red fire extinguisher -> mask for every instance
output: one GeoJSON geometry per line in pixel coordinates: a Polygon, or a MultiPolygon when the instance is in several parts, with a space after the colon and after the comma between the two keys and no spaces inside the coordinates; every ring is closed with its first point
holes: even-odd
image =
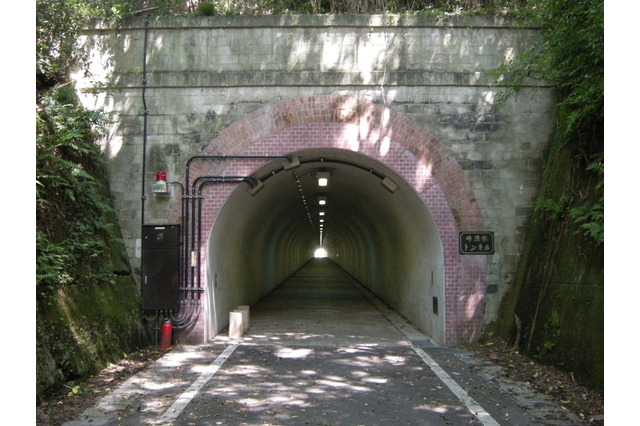
{"type": "Polygon", "coordinates": [[[171,347],[172,331],[172,325],[170,320],[166,318],[162,326],[161,333],[161,342],[160,347],[163,349],[167,349],[171,347]]]}

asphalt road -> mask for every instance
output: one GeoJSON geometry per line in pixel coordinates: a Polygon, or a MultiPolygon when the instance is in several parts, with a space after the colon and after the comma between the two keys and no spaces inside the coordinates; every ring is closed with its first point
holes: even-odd
{"type": "Polygon", "coordinates": [[[360,286],[329,260],[314,260],[250,310],[250,328],[243,338],[233,340],[223,333],[205,345],[175,347],[148,369],[133,377],[67,426],[88,425],[461,425],[575,425],[581,422],[523,383],[512,382],[500,376],[498,367],[474,357],[472,353],[438,346],[360,286]]]}

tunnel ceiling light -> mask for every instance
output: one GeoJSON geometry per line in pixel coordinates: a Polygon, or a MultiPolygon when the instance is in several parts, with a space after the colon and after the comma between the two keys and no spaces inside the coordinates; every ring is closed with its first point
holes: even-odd
{"type": "Polygon", "coordinates": [[[319,198],[318,196],[318,201],[319,205],[326,205],[327,201],[327,197],[325,196],[320,196],[319,198]]]}
{"type": "Polygon", "coordinates": [[[319,216],[324,216],[325,214],[325,212],[323,211],[319,211],[319,216]]]}
{"type": "Polygon", "coordinates": [[[328,185],[329,173],[330,172],[317,172],[316,176],[317,176],[319,186],[323,187],[328,185]]]}
{"type": "Polygon", "coordinates": [[[393,193],[397,190],[398,186],[394,181],[387,177],[385,177],[381,182],[382,185],[388,190],[392,193],[393,193]]]}
{"type": "Polygon", "coordinates": [[[153,186],[152,190],[154,194],[163,195],[169,194],[169,187],[166,181],[167,180],[167,176],[166,172],[156,172],[156,181],[153,186]]]}

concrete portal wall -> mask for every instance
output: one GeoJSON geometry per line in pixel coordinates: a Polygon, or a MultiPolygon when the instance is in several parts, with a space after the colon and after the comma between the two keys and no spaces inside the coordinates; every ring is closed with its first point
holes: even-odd
{"type": "MultiPolygon", "coordinates": [[[[554,92],[545,88],[523,87],[518,97],[498,106],[499,89],[493,86],[494,77],[490,72],[528,47],[539,30],[519,27],[513,22],[494,17],[339,16],[249,16],[134,18],[111,28],[99,23],[83,32],[79,40],[88,57],[73,78],[85,106],[114,112],[114,122],[103,141],[115,203],[126,244],[135,266],[139,267],[140,254],[141,194],[147,194],[144,203],[145,223],[166,223],[181,197],[152,197],[151,188],[156,171],[166,171],[171,181],[184,182],[186,160],[205,151],[232,155],[243,151],[242,138],[220,138],[233,124],[271,105],[315,96],[335,96],[365,100],[405,117],[436,140],[444,152],[439,156],[454,161],[463,172],[481,215],[484,229],[496,232],[496,255],[488,256],[485,275],[484,322],[495,320],[501,298],[509,288],[515,274],[528,221],[538,189],[545,153],[554,123],[554,92]],[[146,188],[141,188],[143,158],[146,165],[146,188]]],[[[427,150],[417,147],[413,153],[429,169],[434,167],[427,150]]],[[[446,184],[447,176],[442,175],[440,185],[446,184]]],[[[455,218],[456,206],[448,206],[455,218]]]]}

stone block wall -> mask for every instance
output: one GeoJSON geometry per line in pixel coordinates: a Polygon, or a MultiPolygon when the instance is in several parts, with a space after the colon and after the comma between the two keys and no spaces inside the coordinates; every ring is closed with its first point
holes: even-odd
{"type": "Polygon", "coordinates": [[[135,265],[138,261],[142,204],[146,223],[166,223],[178,197],[153,198],[150,189],[156,171],[166,171],[171,181],[183,182],[187,159],[204,151],[233,154],[244,148],[224,143],[234,138],[220,138],[234,123],[272,105],[312,96],[338,96],[370,101],[403,115],[433,136],[464,172],[481,213],[485,229],[495,231],[497,252],[487,259],[486,276],[485,322],[495,319],[500,300],[514,278],[554,121],[554,93],[546,87],[524,87],[518,97],[499,105],[494,69],[528,47],[538,31],[498,17],[337,16],[297,16],[139,17],[110,28],[100,23],[84,31],[80,40],[88,57],[74,77],[85,106],[114,112],[114,122],[102,145],[109,164],[110,182],[127,247],[135,265]],[[146,166],[144,191],[141,185],[143,160],[146,166]]]}

